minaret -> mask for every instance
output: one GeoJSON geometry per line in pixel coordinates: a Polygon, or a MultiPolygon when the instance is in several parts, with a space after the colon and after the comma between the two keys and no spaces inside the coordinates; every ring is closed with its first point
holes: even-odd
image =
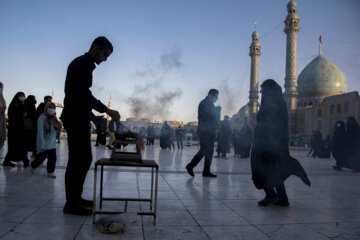
{"type": "MultiPolygon", "coordinates": [[[[111,92],[110,95],[108,104],[108,108],[111,108],[111,92]]],[[[111,119],[111,118],[108,114],[107,119],[109,122],[111,119]]]]}
{"type": "Polygon", "coordinates": [[[288,111],[295,110],[296,106],[296,99],[298,94],[297,91],[297,33],[299,30],[299,19],[296,13],[296,9],[297,5],[295,1],[291,0],[287,5],[288,14],[284,22],[285,24],[284,32],[285,32],[287,36],[286,47],[286,61],[285,90],[284,97],[286,101],[287,105],[288,111]]]}
{"type": "Polygon", "coordinates": [[[249,102],[248,106],[249,104],[250,126],[253,131],[255,127],[255,117],[258,110],[259,103],[258,102],[258,85],[259,81],[258,77],[259,65],[259,57],[261,53],[260,51],[261,47],[258,40],[259,39],[259,35],[257,31],[256,30],[256,23],[255,26],[255,30],[252,34],[252,42],[249,48],[250,48],[249,56],[251,57],[251,66],[250,81],[249,102]]]}

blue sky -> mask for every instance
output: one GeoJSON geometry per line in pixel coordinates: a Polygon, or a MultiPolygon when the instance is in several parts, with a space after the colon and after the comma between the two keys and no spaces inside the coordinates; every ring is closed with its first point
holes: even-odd
{"type": "MultiPolygon", "coordinates": [[[[0,0],[0,79],[4,84],[4,95],[8,105],[17,91],[23,91],[36,96],[39,102],[54,90],[55,101],[61,103],[64,96],[63,90],[67,67],[72,59],[86,52],[95,36],[105,35],[113,44],[115,50],[107,61],[95,69],[92,91],[94,95],[107,104],[111,92],[113,108],[118,110],[124,119],[135,115],[160,120],[192,121],[197,119],[197,105],[210,88],[218,88],[220,92],[218,104],[222,106],[222,114],[233,115],[248,101],[250,60],[248,53],[255,21],[260,35],[259,41],[262,47],[259,70],[260,83],[266,79],[273,78],[283,87],[285,72],[285,56],[286,36],[283,31],[287,0],[268,1],[264,0],[227,0],[223,1],[161,0],[126,1],[122,0],[86,1],[49,1],[0,0]]],[[[298,0],[297,13],[300,19],[301,30],[298,34],[298,74],[318,54],[318,40],[320,33],[323,38],[323,55],[337,65],[344,73],[348,81],[348,91],[358,91],[360,87],[360,0],[298,0]]]]}

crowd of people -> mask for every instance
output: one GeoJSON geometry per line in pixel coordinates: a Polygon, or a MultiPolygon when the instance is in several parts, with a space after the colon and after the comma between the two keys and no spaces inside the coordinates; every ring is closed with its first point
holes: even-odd
{"type": "MultiPolygon", "coordinates": [[[[194,169],[204,157],[203,177],[218,177],[211,170],[211,165],[214,152],[214,144],[217,138],[218,142],[216,150],[218,158],[225,158],[230,151],[230,143],[233,142],[235,157],[246,158],[250,156],[252,180],[256,188],[265,190],[265,198],[259,201],[257,205],[264,206],[274,204],[287,207],[289,203],[284,183],[289,176],[294,175],[298,177],[307,185],[311,185],[309,178],[298,160],[289,155],[288,112],[281,88],[274,80],[268,79],[261,84],[261,91],[262,95],[260,108],[256,118],[256,126],[253,133],[248,125],[244,124],[241,129],[235,129],[232,133],[228,115],[220,122],[221,107],[213,105],[218,99],[219,91],[211,88],[207,96],[198,104],[198,124],[197,133],[200,144],[200,149],[186,166],[186,170],[190,176],[195,177],[194,169]]],[[[90,88],[92,84],[92,73],[96,66],[105,61],[113,53],[113,47],[109,40],[104,37],[98,37],[93,42],[88,52],[74,59],[68,66],[65,82],[65,91],[64,108],[60,117],[67,132],[68,152],[68,160],[65,176],[65,182],[66,202],[63,209],[63,213],[79,215],[91,215],[93,202],[82,197],[84,181],[92,162],[90,121],[94,122],[97,127],[97,135],[96,145],[106,144],[106,136],[109,132],[110,140],[107,147],[111,149],[116,139],[124,133],[132,134],[120,121],[120,113],[107,107],[92,95],[90,88]],[[92,110],[105,113],[112,118],[109,124],[103,116],[95,117],[92,110]]],[[[56,158],[56,141],[60,142],[59,135],[62,125],[56,115],[56,107],[52,100],[51,96],[45,96],[44,101],[36,107],[36,98],[32,95],[26,97],[24,92],[17,92],[13,98],[8,109],[7,139],[8,143],[8,150],[2,166],[15,167],[14,162],[22,162],[25,168],[31,164],[32,172],[47,159],[47,167],[48,177],[55,178],[56,158]],[[29,151],[32,155],[33,160],[30,164],[28,156],[29,151]]],[[[340,121],[336,122],[332,139],[328,135],[324,142],[320,131],[315,131],[312,138],[310,154],[314,157],[329,157],[331,152],[336,161],[335,170],[347,168],[360,171],[360,127],[354,117],[349,117],[346,122],[340,121]]],[[[160,149],[175,149],[176,140],[178,149],[182,149],[185,132],[181,126],[174,129],[165,121],[160,130],[160,149]]],[[[6,121],[5,117],[6,103],[3,94],[4,85],[0,82],[0,147],[4,146],[6,138],[6,121]]],[[[146,140],[146,145],[153,145],[156,136],[154,127],[134,129],[136,136],[146,140]]]]}
{"type": "MultiPolygon", "coordinates": [[[[10,103],[8,110],[8,131],[7,135],[8,145],[8,150],[2,166],[13,167],[17,166],[12,162],[23,162],[23,165],[26,169],[31,164],[32,172],[35,173],[35,169],[48,158],[47,167],[48,177],[55,178],[56,152],[56,145],[57,137],[61,129],[61,124],[56,115],[56,108],[55,104],[51,102],[52,96],[45,96],[44,101],[36,107],[37,100],[35,96],[31,95],[25,96],[24,92],[17,92],[10,103]],[[33,160],[30,164],[28,156],[29,151],[33,160]]],[[[0,83],[1,92],[0,101],[0,123],[1,127],[0,131],[1,147],[3,146],[6,138],[6,122],[5,115],[6,103],[3,97],[2,93],[4,86],[0,83]]]]}

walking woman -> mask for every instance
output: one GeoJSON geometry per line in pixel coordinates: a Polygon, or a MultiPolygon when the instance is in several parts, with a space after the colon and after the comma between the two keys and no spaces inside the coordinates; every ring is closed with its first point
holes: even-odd
{"type": "Polygon", "coordinates": [[[11,102],[9,106],[8,113],[8,151],[4,161],[3,166],[15,167],[15,164],[11,163],[11,161],[22,161],[25,168],[29,166],[29,161],[27,157],[27,152],[25,148],[24,129],[24,120],[26,117],[26,113],[24,101],[25,101],[25,94],[22,92],[18,92],[14,97],[11,102]]]}
{"type": "Polygon", "coordinates": [[[257,203],[258,205],[265,206],[271,203],[281,206],[288,206],[289,204],[285,188],[284,181],[291,175],[297,175],[306,185],[310,186],[310,182],[304,170],[298,161],[290,156],[288,141],[288,115],[286,103],[283,97],[281,88],[274,80],[268,79],[261,86],[262,97],[261,100],[261,105],[256,117],[257,123],[254,134],[254,139],[251,154],[251,159],[252,179],[256,188],[264,190],[266,194],[265,198],[257,203]]]}

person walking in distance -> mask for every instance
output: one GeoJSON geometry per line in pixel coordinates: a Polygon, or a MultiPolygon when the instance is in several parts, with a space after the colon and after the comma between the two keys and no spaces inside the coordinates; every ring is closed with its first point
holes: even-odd
{"type": "Polygon", "coordinates": [[[92,108],[101,113],[105,112],[110,116],[116,120],[120,119],[120,115],[117,111],[109,109],[100,101],[93,96],[89,88],[92,86],[92,73],[96,66],[95,63],[98,65],[109,57],[113,51],[113,46],[107,38],[101,36],[95,39],[92,44],[89,51],[83,55],[76,58],[69,64],[65,82],[65,89],[64,108],[61,117],[64,127],[67,130],[69,155],[68,162],[66,169],[65,178],[66,203],[63,210],[66,214],[85,215],[91,215],[93,202],[82,198],[83,186],[87,173],[91,165],[92,160],[92,156],[90,138],[90,119],[93,117],[92,108]]]}
{"type": "Polygon", "coordinates": [[[215,89],[211,89],[206,97],[200,103],[198,107],[198,120],[199,124],[197,129],[199,137],[200,143],[200,149],[196,155],[193,158],[189,164],[187,164],[186,168],[189,175],[194,176],[193,168],[199,163],[201,159],[205,156],[205,159],[203,173],[203,177],[217,177],[216,175],[210,172],[210,170],[214,149],[215,133],[218,126],[219,121],[218,117],[219,115],[214,104],[218,98],[219,91],[215,89]]]}

